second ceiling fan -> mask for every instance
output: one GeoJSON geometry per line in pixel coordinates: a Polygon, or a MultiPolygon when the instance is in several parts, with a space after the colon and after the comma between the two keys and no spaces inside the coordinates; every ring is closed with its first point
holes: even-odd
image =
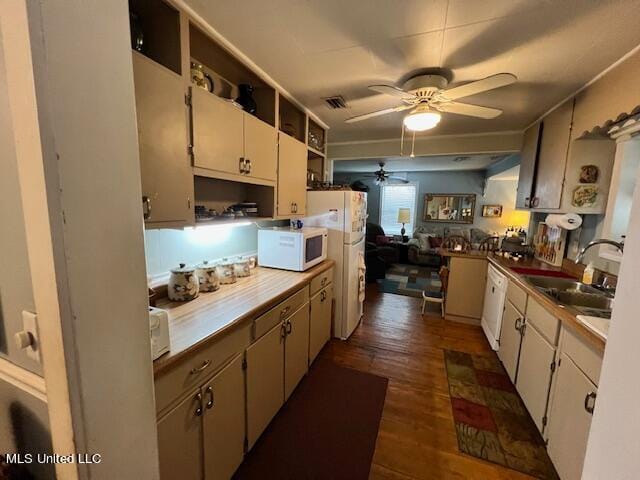
{"type": "Polygon", "coordinates": [[[446,90],[449,81],[442,75],[419,75],[411,78],[403,84],[403,89],[390,85],[372,85],[367,88],[376,92],[399,98],[403,103],[397,106],[360,115],[349,118],[344,122],[352,123],[395,112],[413,110],[403,119],[404,127],[412,131],[423,131],[435,127],[439,122],[441,117],[440,112],[445,112],[487,119],[495,118],[501,114],[503,110],[458,102],[454,100],[512,84],[517,80],[515,75],[508,73],[502,73],[446,90]]]}

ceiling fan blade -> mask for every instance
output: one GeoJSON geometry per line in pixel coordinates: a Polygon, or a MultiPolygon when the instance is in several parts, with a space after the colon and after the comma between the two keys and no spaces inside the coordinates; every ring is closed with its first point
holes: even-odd
{"type": "Polygon", "coordinates": [[[392,96],[401,98],[407,100],[414,99],[416,96],[397,87],[389,85],[370,85],[368,88],[373,91],[384,94],[392,96]]]}
{"type": "Polygon", "coordinates": [[[391,176],[386,177],[390,180],[393,180],[401,182],[407,184],[405,183],[409,183],[410,182],[406,179],[401,177],[391,176]]]}
{"type": "Polygon", "coordinates": [[[441,94],[445,98],[451,100],[469,96],[486,91],[509,85],[516,82],[517,78],[515,75],[507,73],[502,73],[493,75],[480,80],[446,90],[441,94]]]}
{"type": "Polygon", "coordinates": [[[439,111],[463,115],[487,119],[491,119],[503,114],[502,110],[493,108],[468,104],[456,102],[448,102],[434,105],[439,111]]]}
{"type": "Polygon", "coordinates": [[[399,106],[385,109],[351,117],[345,120],[345,123],[352,123],[368,119],[374,117],[383,115],[395,112],[406,110],[415,107],[412,105],[403,105],[399,106]]]}

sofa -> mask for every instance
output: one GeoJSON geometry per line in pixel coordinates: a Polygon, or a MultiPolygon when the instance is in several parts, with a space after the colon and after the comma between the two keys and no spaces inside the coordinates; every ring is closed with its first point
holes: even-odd
{"type": "Polygon", "coordinates": [[[481,229],[470,227],[459,227],[422,225],[416,228],[413,233],[412,237],[409,241],[408,252],[409,263],[437,268],[442,265],[443,261],[437,250],[441,245],[444,238],[453,235],[459,235],[469,240],[474,248],[485,238],[491,235],[481,229]]]}

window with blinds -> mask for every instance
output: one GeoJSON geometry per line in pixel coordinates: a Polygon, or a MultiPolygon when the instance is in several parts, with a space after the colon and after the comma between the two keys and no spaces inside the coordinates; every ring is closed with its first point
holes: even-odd
{"type": "Polygon", "coordinates": [[[381,196],[380,223],[386,234],[391,235],[399,235],[403,224],[397,222],[398,218],[398,212],[400,208],[409,208],[411,223],[405,224],[406,235],[410,237],[413,233],[416,215],[415,212],[416,207],[417,185],[413,184],[381,185],[381,196]]]}

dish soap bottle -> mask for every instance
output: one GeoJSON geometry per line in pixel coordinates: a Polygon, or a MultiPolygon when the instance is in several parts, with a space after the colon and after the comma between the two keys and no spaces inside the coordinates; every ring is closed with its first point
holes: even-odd
{"type": "Polygon", "coordinates": [[[583,273],[582,282],[583,283],[589,285],[591,285],[593,282],[594,273],[595,269],[593,263],[594,262],[589,262],[583,273]]]}

